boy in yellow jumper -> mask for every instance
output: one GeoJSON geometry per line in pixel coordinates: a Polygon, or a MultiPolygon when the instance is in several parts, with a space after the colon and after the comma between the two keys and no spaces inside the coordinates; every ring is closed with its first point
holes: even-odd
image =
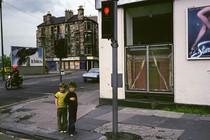
{"type": "Polygon", "coordinates": [[[65,102],[64,104],[64,100],[68,92],[66,91],[66,87],[65,83],[61,82],[59,85],[59,90],[55,95],[55,103],[57,110],[57,119],[58,131],[60,131],[60,133],[66,133],[67,131],[67,108],[65,102]]]}

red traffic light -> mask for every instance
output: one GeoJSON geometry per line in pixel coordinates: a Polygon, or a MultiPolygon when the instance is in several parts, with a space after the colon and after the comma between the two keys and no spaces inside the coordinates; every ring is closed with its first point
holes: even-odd
{"type": "Polygon", "coordinates": [[[101,10],[102,14],[102,38],[110,39],[113,38],[114,24],[114,2],[113,0],[109,0],[107,1],[102,1],[102,12],[101,10]]]}
{"type": "Polygon", "coordinates": [[[103,11],[105,15],[109,15],[110,11],[110,8],[109,7],[105,7],[103,10],[103,11]]]}

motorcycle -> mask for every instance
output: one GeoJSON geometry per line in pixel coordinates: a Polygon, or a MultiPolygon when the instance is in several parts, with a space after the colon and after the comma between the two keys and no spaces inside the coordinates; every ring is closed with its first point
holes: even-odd
{"type": "Polygon", "coordinates": [[[21,88],[22,87],[23,77],[19,77],[16,82],[14,79],[14,76],[10,74],[8,77],[8,79],[6,81],[5,86],[7,90],[14,88],[12,87],[21,88]]]}

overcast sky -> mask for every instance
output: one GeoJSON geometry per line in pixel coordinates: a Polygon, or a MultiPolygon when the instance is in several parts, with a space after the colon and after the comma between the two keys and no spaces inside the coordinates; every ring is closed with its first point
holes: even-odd
{"type": "MultiPolygon", "coordinates": [[[[37,47],[36,46],[36,34],[37,26],[43,22],[43,15],[46,15],[49,10],[54,17],[60,17],[65,15],[65,11],[66,9],[73,10],[74,14],[77,14],[77,10],[80,5],[83,5],[84,11],[85,16],[97,16],[97,10],[95,10],[95,0],[3,0],[2,6],[3,8],[3,14],[2,18],[3,24],[3,38],[4,54],[9,55],[11,51],[11,46],[37,47]]],[[[2,52],[1,48],[0,47],[1,52],[2,52]]],[[[1,53],[0,54],[1,57],[1,53]]]]}

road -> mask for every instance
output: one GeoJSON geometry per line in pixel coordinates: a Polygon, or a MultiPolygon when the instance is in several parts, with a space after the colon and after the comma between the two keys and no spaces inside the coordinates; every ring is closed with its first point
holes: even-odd
{"type": "MultiPolygon", "coordinates": [[[[24,102],[38,98],[41,98],[47,95],[47,96],[51,94],[55,94],[56,91],[58,91],[58,86],[60,82],[60,77],[55,75],[50,75],[52,76],[46,76],[40,77],[40,76],[31,79],[25,78],[23,82],[23,87],[18,89],[7,90],[4,86],[5,82],[1,81],[0,82],[0,109],[3,109],[12,105],[18,104],[24,102]]],[[[98,90],[99,88],[99,83],[92,82],[84,83],[82,77],[82,73],[80,72],[81,73],[66,74],[66,75],[62,77],[63,82],[68,83],[71,81],[75,81],[77,85],[77,87],[76,91],[82,92],[94,90],[98,90]]],[[[29,136],[23,135],[12,133],[14,134],[9,134],[12,132],[7,132],[4,130],[0,130],[0,138],[6,139],[10,140],[17,139],[17,137],[27,139],[31,137],[29,136]]]]}
{"type": "MultiPolygon", "coordinates": [[[[46,77],[29,79],[24,79],[23,83],[23,87],[18,89],[6,90],[4,86],[4,82],[1,81],[0,84],[0,109],[8,106],[17,104],[21,102],[29,100],[34,100],[32,99],[43,97],[50,94],[56,94],[54,93],[58,90],[58,86],[60,82],[60,77],[58,76],[54,76],[50,77],[46,77]]],[[[77,84],[77,91],[94,90],[99,89],[99,84],[97,83],[92,82],[84,83],[81,74],[68,74],[62,77],[63,82],[68,83],[71,81],[75,81],[77,84]]]]}

